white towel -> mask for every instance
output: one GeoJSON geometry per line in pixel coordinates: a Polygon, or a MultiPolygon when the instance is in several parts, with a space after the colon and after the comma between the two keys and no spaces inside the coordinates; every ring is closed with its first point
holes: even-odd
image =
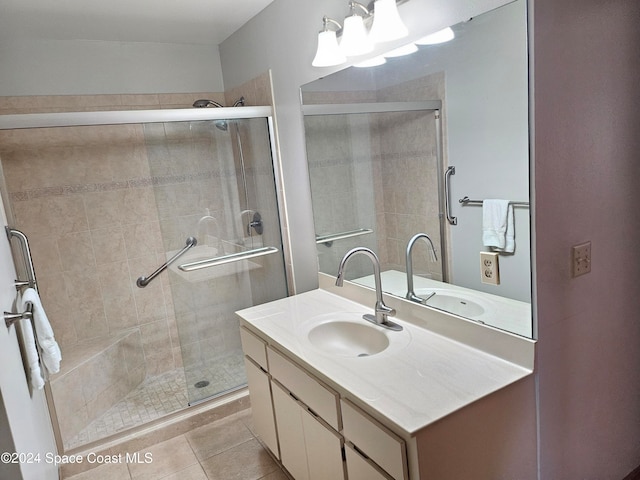
{"type": "Polygon", "coordinates": [[[482,230],[483,244],[493,250],[508,253],[513,253],[515,248],[515,240],[514,223],[513,206],[509,204],[509,200],[495,199],[487,199],[483,201],[483,223],[482,230]]]}
{"type": "MultiPolygon", "coordinates": [[[[42,306],[40,298],[37,292],[32,288],[27,288],[23,293],[21,303],[21,308],[25,311],[28,302],[32,304],[33,318],[38,343],[41,349],[43,363],[49,373],[56,373],[60,371],[61,352],[59,346],[55,340],[53,331],[42,306]]],[[[23,322],[25,324],[31,322],[23,322]]]]}
{"type": "MultiPolygon", "coordinates": [[[[33,388],[39,390],[43,388],[45,383],[40,366],[40,360],[33,331],[31,321],[21,322],[21,328],[28,371],[30,381],[33,388]]],[[[27,308],[27,303],[22,301],[20,294],[18,294],[17,307],[24,312],[27,308]]]]}

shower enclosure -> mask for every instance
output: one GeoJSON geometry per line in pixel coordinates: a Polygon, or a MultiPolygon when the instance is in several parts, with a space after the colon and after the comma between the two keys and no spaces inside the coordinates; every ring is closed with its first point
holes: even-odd
{"type": "Polygon", "coordinates": [[[87,112],[54,114],[7,115],[0,117],[0,157],[3,175],[2,194],[10,225],[29,236],[41,298],[63,352],[62,369],[48,382],[61,446],[67,452],[243,387],[246,382],[235,310],[287,296],[277,192],[278,173],[274,170],[271,107],[239,107],[233,108],[87,112]]]}

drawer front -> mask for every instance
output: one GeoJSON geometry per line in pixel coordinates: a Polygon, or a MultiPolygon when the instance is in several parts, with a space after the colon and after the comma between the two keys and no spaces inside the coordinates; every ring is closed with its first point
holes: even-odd
{"type": "Polygon", "coordinates": [[[406,449],[405,442],[399,437],[347,400],[341,399],[343,434],[346,440],[350,441],[361,451],[389,474],[396,480],[406,480],[408,476],[406,449]]]}
{"type": "Polygon", "coordinates": [[[240,334],[243,352],[258,364],[263,370],[267,371],[268,369],[266,350],[266,342],[265,342],[257,336],[244,327],[240,327],[240,334]]]}
{"type": "Polygon", "coordinates": [[[380,471],[379,468],[372,464],[369,460],[364,458],[347,443],[345,447],[347,470],[349,480],[389,480],[392,478],[380,471]]]}
{"type": "Polygon", "coordinates": [[[279,353],[270,347],[267,347],[269,365],[271,375],[276,379],[305,404],[333,428],[338,432],[340,429],[340,425],[338,411],[338,394],[322,384],[299,367],[279,353]]]}

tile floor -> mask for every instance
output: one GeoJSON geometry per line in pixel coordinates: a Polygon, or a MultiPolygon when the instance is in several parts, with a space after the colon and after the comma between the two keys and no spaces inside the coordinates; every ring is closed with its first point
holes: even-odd
{"type": "Polygon", "coordinates": [[[134,427],[139,426],[183,409],[193,402],[226,392],[246,383],[242,350],[206,364],[191,365],[185,369],[180,368],[160,375],[147,378],[123,399],[108,410],[100,417],[92,422],[74,437],[64,441],[66,450],[76,448],[134,427]],[[194,384],[202,379],[210,383],[204,387],[195,389],[194,384]]]}
{"type": "Polygon", "coordinates": [[[285,480],[289,478],[256,439],[252,431],[252,424],[250,408],[222,419],[196,428],[186,433],[135,452],[128,452],[116,458],[114,463],[100,463],[98,467],[76,475],[64,477],[64,480],[256,480],[285,480]],[[137,457],[139,462],[127,462],[127,454],[130,458],[137,457]]]}

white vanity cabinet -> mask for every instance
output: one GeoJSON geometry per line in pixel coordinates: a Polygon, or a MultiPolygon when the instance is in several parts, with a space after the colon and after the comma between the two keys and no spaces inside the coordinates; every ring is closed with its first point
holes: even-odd
{"type": "Polygon", "coordinates": [[[297,480],[408,480],[406,448],[404,441],[325,384],[246,328],[240,328],[247,370],[247,376],[256,433],[292,476],[297,480]]]}
{"type": "Polygon", "coordinates": [[[241,338],[245,359],[245,365],[252,409],[255,431],[258,436],[277,458],[280,458],[275,420],[273,410],[270,378],[268,374],[266,351],[266,342],[243,328],[241,332],[241,338]]]}

